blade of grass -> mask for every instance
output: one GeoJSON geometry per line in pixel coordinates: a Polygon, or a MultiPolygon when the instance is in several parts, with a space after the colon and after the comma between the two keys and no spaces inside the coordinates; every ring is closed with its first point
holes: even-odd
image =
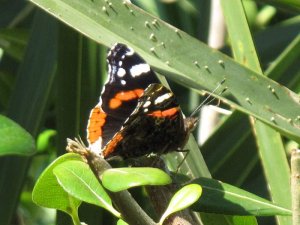
{"type": "Polygon", "coordinates": [[[25,50],[26,45],[28,41],[28,31],[21,29],[1,29],[0,32],[0,47],[4,49],[5,53],[16,59],[20,61],[24,58],[23,57],[25,50]]]}
{"type": "MultiPolygon", "coordinates": [[[[12,91],[14,82],[14,78],[10,73],[2,71],[0,71],[0,108],[1,112],[5,112],[10,98],[10,95],[12,91]]],[[[1,60],[2,65],[4,64],[1,60]]]]}
{"type": "Polygon", "coordinates": [[[280,23],[268,27],[263,30],[256,32],[254,35],[255,44],[257,49],[257,52],[260,57],[260,61],[265,65],[267,65],[275,59],[285,48],[294,38],[294,37],[298,35],[300,28],[300,16],[296,16],[286,20],[280,23]]]}
{"type": "MultiPolygon", "coordinates": [[[[47,101],[54,77],[53,69],[54,70],[56,55],[55,47],[56,43],[56,21],[44,13],[39,11],[35,17],[30,39],[29,40],[28,48],[19,72],[15,87],[8,110],[8,116],[17,122],[21,125],[34,136],[36,136],[43,117],[47,101]]],[[[1,173],[0,182],[0,192],[1,198],[0,211],[1,225],[9,224],[17,206],[17,202],[27,173],[28,166],[30,163],[30,158],[10,157],[0,158],[0,169],[1,173]]]]}
{"type": "MultiPolygon", "coordinates": [[[[262,0],[267,3],[281,8],[287,10],[294,11],[295,13],[299,13],[300,11],[300,2],[296,0],[262,0]]],[[[257,1],[260,2],[262,1],[257,1]]]]}
{"type": "Polygon", "coordinates": [[[258,158],[253,137],[251,134],[249,120],[246,116],[235,110],[232,115],[225,120],[215,131],[210,137],[201,147],[205,160],[213,176],[218,179],[239,186],[243,183],[245,179],[255,164],[255,162],[258,162],[258,158]],[[233,168],[232,166],[232,162],[239,162],[233,168]],[[217,140],[222,140],[221,142],[217,140]]]}
{"type": "Polygon", "coordinates": [[[12,2],[10,1],[1,1],[0,4],[0,27],[6,27],[20,11],[24,8],[27,3],[21,0],[17,0],[12,2]]]}
{"type": "Polygon", "coordinates": [[[299,62],[300,54],[300,50],[299,52],[300,46],[300,33],[290,44],[281,54],[271,65],[265,72],[266,76],[270,77],[271,79],[278,80],[294,62],[299,62]]]}
{"type": "MultiPolygon", "coordinates": [[[[291,202],[291,197],[285,193],[290,193],[289,176],[290,178],[289,168],[280,135],[271,128],[259,121],[253,122],[253,127],[259,149],[259,151],[264,169],[268,182],[270,188],[273,201],[280,204],[285,207],[290,208],[291,202]]],[[[249,31],[242,3],[239,0],[229,1],[221,1],[228,28],[228,30],[232,43],[232,48],[236,59],[240,62],[252,69],[261,73],[261,70],[255,48],[252,39],[250,31],[249,31]]],[[[291,224],[291,217],[277,217],[279,224],[291,224]]]]}
{"type": "Polygon", "coordinates": [[[66,138],[71,138],[75,137],[79,134],[80,114],[80,95],[81,73],[81,65],[82,37],[77,33],[72,30],[68,27],[61,23],[59,26],[58,62],[57,71],[57,94],[56,98],[57,106],[57,120],[58,142],[58,146],[57,144],[59,154],[63,154],[67,151],[65,150],[66,144],[66,138]]]}

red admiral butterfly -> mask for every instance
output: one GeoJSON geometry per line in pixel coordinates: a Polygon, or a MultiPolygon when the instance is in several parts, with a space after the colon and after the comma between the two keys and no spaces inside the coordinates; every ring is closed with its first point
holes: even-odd
{"type": "Polygon", "coordinates": [[[143,156],[152,153],[163,154],[182,149],[186,142],[189,134],[196,122],[196,118],[190,118],[184,119],[180,108],[173,93],[161,84],[155,74],[147,63],[132,49],[123,44],[116,43],[110,50],[107,57],[109,77],[102,91],[99,103],[91,110],[87,131],[87,137],[90,149],[95,152],[99,152],[105,158],[109,158],[113,156],[120,156],[125,159],[143,156]]]}

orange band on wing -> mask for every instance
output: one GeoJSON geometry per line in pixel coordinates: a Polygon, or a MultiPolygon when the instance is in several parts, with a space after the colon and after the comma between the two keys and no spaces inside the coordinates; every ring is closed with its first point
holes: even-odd
{"type": "Polygon", "coordinates": [[[116,98],[112,98],[109,102],[109,108],[114,109],[115,109],[122,105],[122,101],[116,98]]]}
{"type": "Polygon", "coordinates": [[[120,99],[122,101],[127,101],[137,98],[141,97],[141,96],[143,93],[143,89],[137,89],[129,91],[124,91],[120,92],[115,95],[115,98],[120,99]]]}
{"type": "Polygon", "coordinates": [[[92,144],[98,140],[102,135],[102,127],[104,126],[106,117],[107,117],[106,113],[99,107],[96,107],[91,111],[87,129],[88,135],[88,139],[91,144],[92,144]]]}
{"type": "Polygon", "coordinates": [[[117,133],[112,139],[106,146],[104,150],[102,152],[103,157],[106,158],[115,150],[115,148],[119,142],[123,139],[123,137],[121,133],[117,133]]]}
{"type": "Polygon", "coordinates": [[[111,109],[115,109],[121,106],[123,101],[129,101],[135,99],[136,99],[142,96],[144,91],[143,89],[134,89],[134,90],[118,92],[109,102],[109,106],[111,109]]]}
{"type": "Polygon", "coordinates": [[[174,107],[166,110],[161,111],[161,110],[154,111],[146,115],[148,115],[156,117],[171,117],[176,115],[179,110],[179,108],[178,107],[174,107]]]}

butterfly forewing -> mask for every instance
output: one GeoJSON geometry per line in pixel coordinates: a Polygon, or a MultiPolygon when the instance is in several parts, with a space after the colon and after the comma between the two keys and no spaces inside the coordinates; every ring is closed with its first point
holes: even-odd
{"type": "Polygon", "coordinates": [[[100,152],[104,147],[121,128],[125,121],[132,113],[136,108],[138,100],[143,94],[145,89],[152,83],[159,83],[159,81],[155,74],[147,63],[136,53],[130,48],[122,44],[117,44],[112,47],[107,56],[108,68],[108,79],[102,90],[100,101],[91,112],[87,130],[87,137],[91,149],[95,151],[100,152]]]}

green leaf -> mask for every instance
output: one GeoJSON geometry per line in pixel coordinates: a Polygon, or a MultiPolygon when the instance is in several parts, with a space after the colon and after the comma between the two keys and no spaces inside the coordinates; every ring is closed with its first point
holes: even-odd
{"type": "Polygon", "coordinates": [[[200,185],[196,184],[190,184],[185,186],[175,193],[170,202],[166,210],[163,214],[160,220],[159,224],[163,224],[164,220],[171,214],[175,212],[179,211],[188,207],[194,203],[200,198],[202,191],[202,189],[200,185]]]}
{"type": "Polygon", "coordinates": [[[8,118],[4,116],[0,115],[0,156],[7,155],[14,155],[29,156],[35,153],[36,149],[34,140],[30,134],[24,129],[16,123],[8,118]]]}
{"type": "Polygon", "coordinates": [[[124,221],[120,219],[117,221],[117,225],[130,225],[124,221]]]}
{"type": "Polygon", "coordinates": [[[69,214],[73,214],[77,209],[81,203],[81,201],[74,198],[67,193],[59,184],[56,178],[53,173],[53,169],[57,166],[67,161],[77,161],[81,162],[82,158],[77,154],[70,153],[62,156],[58,158],[48,166],[38,179],[34,187],[32,195],[32,200],[37,204],[44,207],[52,208],[60,210],[65,212],[69,214]]]}
{"type": "Polygon", "coordinates": [[[256,218],[253,216],[233,216],[231,217],[233,224],[238,225],[256,225],[258,224],[256,218]]]}
{"type": "Polygon", "coordinates": [[[283,80],[283,78],[287,78],[286,74],[289,73],[289,74],[293,73],[292,79],[288,76],[288,82],[286,81],[288,87],[292,87],[292,85],[296,83],[297,79],[294,78],[297,78],[296,74],[293,74],[299,72],[298,64],[300,56],[300,51],[298,51],[300,48],[300,34],[298,34],[294,39],[284,50],[272,63],[265,72],[266,76],[270,77],[271,79],[278,80],[283,80]],[[294,69],[293,67],[294,63],[296,65],[294,69]]]}
{"type": "Polygon", "coordinates": [[[224,224],[224,221],[226,221],[226,224],[243,225],[257,225],[257,222],[256,217],[252,216],[234,216],[218,214],[208,213],[201,213],[201,219],[204,225],[217,225],[224,224]]]}
{"type": "MultiPolygon", "coordinates": [[[[280,134],[265,124],[260,121],[252,120],[253,132],[255,134],[257,143],[261,157],[262,162],[272,199],[277,203],[285,207],[290,207],[291,203],[291,199],[289,195],[285,197],[285,193],[290,193],[290,184],[289,179],[290,175],[288,162],[280,134]],[[278,170],[275,176],[274,175],[274,170],[278,170]],[[272,149],[272,154],[270,154],[270,149],[272,149]]],[[[235,58],[239,62],[247,66],[251,69],[260,73],[262,72],[251,35],[245,15],[244,8],[241,1],[235,0],[229,2],[222,0],[222,5],[231,41],[233,43],[232,48],[235,58]],[[241,18],[238,20],[235,18],[241,18]]],[[[279,217],[278,220],[280,225],[287,225],[292,224],[291,218],[287,217],[279,217]]],[[[276,91],[270,87],[273,93],[276,95],[276,91]]]]}
{"type": "Polygon", "coordinates": [[[0,47],[4,49],[5,53],[6,53],[20,61],[22,60],[25,50],[26,45],[27,47],[28,37],[28,31],[24,29],[0,29],[0,47]]]}
{"type": "MultiPolygon", "coordinates": [[[[300,5],[299,1],[295,0],[264,0],[264,2],[269,3],[267,4],[273,5],[284,10],[294,11],[295,13],[299,13],[300,11],[300,5]]],[[[256,1],[260,3],[263,1],[256,1]]]]}
{"type": "Polygon", "coordinates": [[[126,190],[133,187],[148,185],[163,185],[170,184],[172,181],[169,175],[163,171],[159,169],[155,168],[141,167],[136,168],[124,168],[110,169],[105,171],[102,176],[102,183],[104,187],[113,192],[117,192],[119,191],[126,190]]]}
{"type": "Polygon", "coordinates": [[[37,142],[37,148],[39,152],[45,152],[49,148],[54,145],[52,143],[51,145],[51,140],[55,137],[57,133],[56,130],[49,129],[42,132],[38,135],[37,142]]]}
{"type": "MultiPolygon", "coordinates": [[[[0,70],[0,109],[3,109],[7,107],[12,91],[14,87],[14,76],[12,76],[12,74],[6,71],[0,70]]],[[[5,62],[2,61],[1,50],[0,49],[0,54],[1,66],[2,64],[4,68],[5,66],[5,62]]],[[[7,66],[9,66],[8,64],[7,66]]]]}
{"type": "Polygon", "coordinates": [[[253,167],[258,160],[255,142],[251,133],[251,129],[249,123],[249,119],[243,114],[235,110],[229,117],[225,119],[209,138],[201,147],[201,151],[213,177],[217,177],[219,179],[238,186],[242,184],[248,176],[253,167]],[[232,162],[235,162],[238,161],[234,167],[232,166],[232,162]],[[221,142],[218,140],[224,140],[221,142]]]}
{"type": "Polygon", "coordinates": [[[53,172],[57,178],[59,183],[64,189],[68,193],[76,198],[81,200],[104,208],[111,212],[111,213],[117,217],[120,217],[120,213],[113,208],[112,203],[110,198],[98,181],[89,166],[85,163],[81,161],[67,161],[55,167],[53,172]]]}
{"type": "Polygon", "coordinates": [[[80,43],[82,39],[81,35],[63,24],[59,24],[58,49],[58,61],[56,74],[57,76],[56,91],[58,96],[64,96],[60,98],[56,98],[56,105],[57,109],[56,119],[58,135],[57,147],[62,155],[64,153],[65,145],[65,137],[74,137],[81,133],[79,129],[80,127],[81,115],[82,113],[80,108],[81,98],[87,98],[82,96],[81,89],[83,85],[83,75],[81,70],[83,65],[81,60],[83,48],[80,43]]]}
{"type": "Polygon", "coordinates": [[[116,42],[121,42],[129,45],[139,53],[155,68],[162,73],[182,84],[193,88],[200,91],[205,87],[211,91],[215,88],[217,84],[226,78],[226,81],[223,86],[227,88],[228,97],[221,96],[222,100],[241,111],[252,115],[278,130],[282,133],[296,140],[300,140],[300,130],[298,126],[299,96],[275,82],[243,66],[221,53],[211,49],[194,38],[164,22],[146,13],[132,4],[121,1],[111,0],[111,7],[104,2],[92,1],[48,0],[50,1],[38,0],[31,1],[58,18],[86,35],[97,42],[110,46],[116,42]],[[158,41],[153,41],[153,34],[158,41]],[[270,90],[274,90],[276,94],[270,90]]]}
{"type": "Polygon", "coordinates": [[[275,204],[267,200],[246,191],[233,186],[213,179],[203,178],[199,178],[193,181],[193,183],[201,184],[203,191],[201,200],[193,205],[193,209],[196,211],[211,213],[227,214],[232,215],[252,215],[259,216],[282,215],[291,215],[291,210],[285,208],[275,204]]]}

